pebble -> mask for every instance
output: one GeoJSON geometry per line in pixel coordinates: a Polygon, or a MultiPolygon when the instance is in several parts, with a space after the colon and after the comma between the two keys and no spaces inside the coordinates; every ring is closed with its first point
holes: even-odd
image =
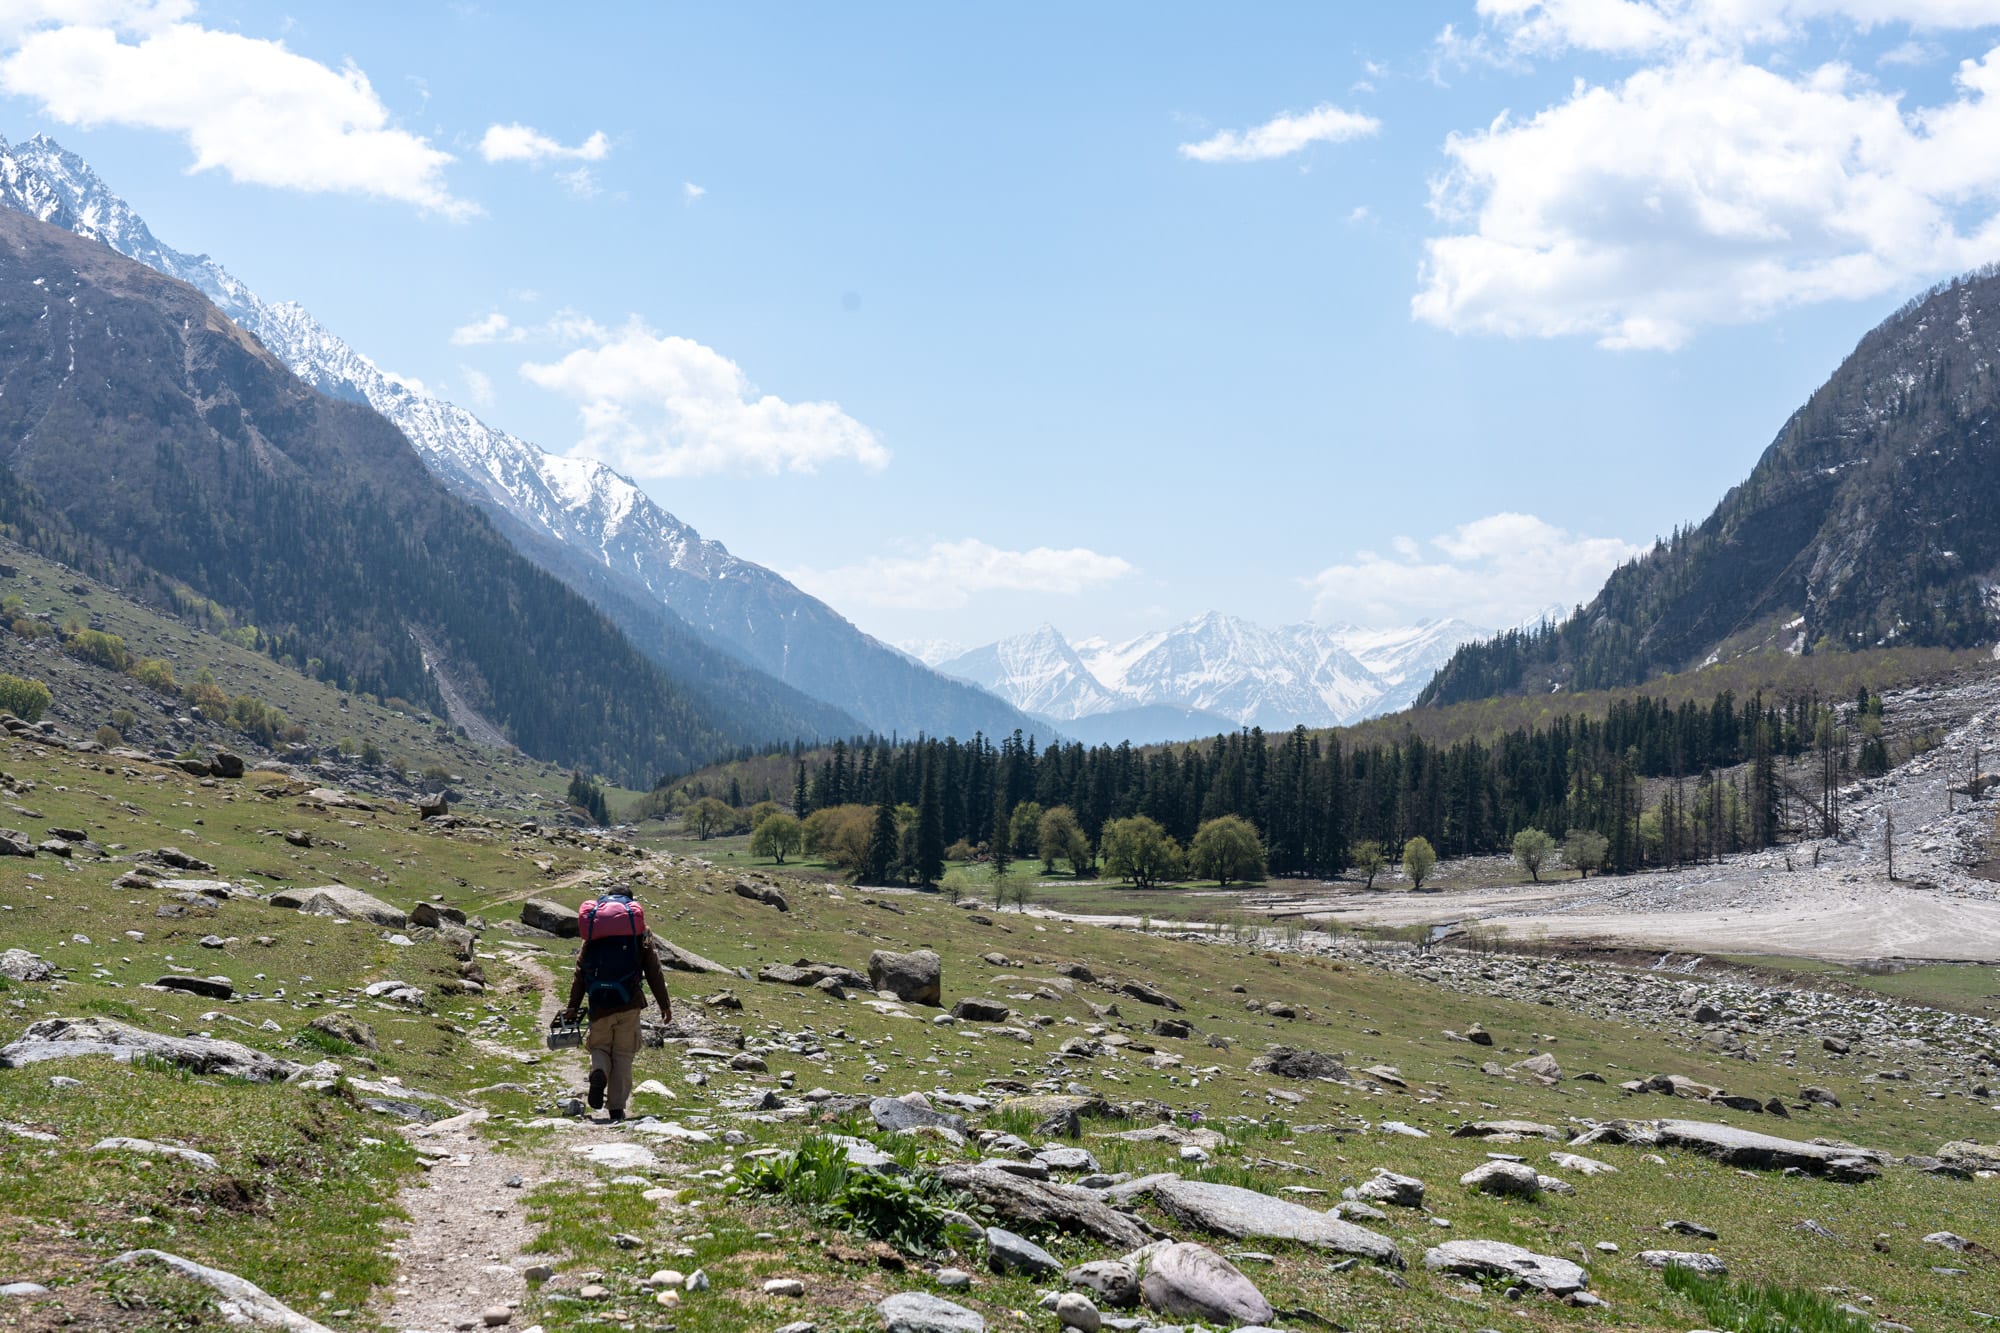
{"type": "Polygon", "coordinates": [[[763,1290],[766,1295],[778,1297],[802,1297],[805,1293],[804,1283],[797,1279],[770,1279],[763,1284],[763,1290]]]}
{"type": "Polygon", "coordinates": [[[513,1313],[508,1307],[496,1305],[487,1308],[482,1312],[481,1319],[485,1327],[499,1327],[512,1321],[513,1313]]]}

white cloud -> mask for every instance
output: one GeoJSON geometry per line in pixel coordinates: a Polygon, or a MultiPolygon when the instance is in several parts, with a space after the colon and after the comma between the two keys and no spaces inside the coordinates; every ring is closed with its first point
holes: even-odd
{"type": "Polygon", "coordinates": [[[556,177],[570,194],[579,198],[593,198],[602,193],[592,170],[589,166],[580,166],[570,171],[556,173],[556,177]]]}
{"type": "Polygon", "coordinates": [[[1373,217],[1371,209],[1366,204],[1355,206],[1345,218],[1349,225],[1359,225],[1371,221],[1373,217]]]}
{"type": "Polygon", "coordinates": [[[503,313],[496,311],[453,330],[449,340],[453,345],[467,346],[523,341],[528,335],[528,331],[516,325],[503,313]]]}
{"type": "Polygon", "coordinates": [[[1930,30],[1969,29],[2000,23],[2000,5],[1991,0],[1478,0],[1477,11],[1513,51],[1524,54],[1545,54],[1577,49],[1612,55],[1652,57],[1675,52],[1714,53],[1750,45],[1793,40],[1814,22],[1832,22],[1866,31],[1891,24],[1930,30]]]}
{"type": "Polygon", "coordinates": [[[1181,144],[1179,151],[1185,158],[1206,163],[1262,161],[1294,154],[1316,142],[1339,142],[1378,134],[1382,123],[1374,117],[1323,104],[1306,113],[1284,114],[1241,133],[1225,130],[1199,142],[1181,144]]]}
{"type": "Polygon", "coordinates": [[[1488,625],[1516,623],[1552,604],[1570,606],[1594,596],[1611,570],[1643,549],[1617,538],[1584,536],[1566,531],[1529,514],[1505,512],[1468,522],[1421,544],[1407,537],[1395,538],[1393,556],[1366,550],[1303,581],[1314,594],[1313,616],[1323,620],[1381,624],[1407,623],[1417,618],[1453,616],[1488,625]]]}
{"type": "Polygon", "coordinates": [[[212,30],[186,20],[193,7],[187,3],[121,4],[108,0],[31,0],[0,15],[0,91],[31,99],[53,120],[87,128],[108,124],[172,132],[183,137],[194,152],[193,171],[220,169],[239,182],[312,192],[352,193],[399,201],[454,219],[473,216],[479,209],[449,192],[443,170],[454,159],[419,135],[398,128],[363,72],[350,63],[337,70],[289,50],[283,43],[212,30]]]}
{"type": "Polygon", "coordinates": [[[494,393],[491,378],[485,373],[475,368],[461,365],[460,370],[466,381],[468,395],[475,406],[483,407],[490,406],[494,399],[494,393]]]}
{"type": "Polygon", "coordinates": [[[601,161],[610,153],[610,141],[603,131],[594,132],[578,146],[568,146],[528,126],[518,123],[496,124],[487,129],[479,145],[480,154],[489,163],[520,161],[536,164],[551,160],[601,161]]]}
{"type": "Polygon", "coordinates": [[[1570,99],[1519,123],[1504,114],[1484,131],[1447,138],[1448,169],[1433,184],[1433,211],[1454,231],[1429,240],[1412,313],[1451,331],[1538,336],[1585,334],[1613,347],[1673,348],[1703,325],[1753,320],[1788,307],[1906,290],[1931,277],[1975,266],[2000,253],[2000,47],[1959,65],[1953,101],[1911,109],[1842,63],[1830,64],[1790,77],[1731,55],[1679,57],[1604,87],[1578,81],[1570,99]]]}
{"type": "Polygon", "coordinates": [[[690,181],[684,181],[682,187],[684,200],[690,203],[704,196],[708,192],[705,188],[690,181]]]}
{"type": "Polygon", "coordinates": [[[890,457],[873,432],[829,401],[794,403],[760,393],[736,364],[709,347],[689,339],[655,333],[635,317],[620,329],[610,331],[585,318],[567,315],[557,320],[564,332],[587,343],[552,363],[526,363],[520,372],[533,384],[577,401],[583,434],[575,450],[642,478],[816,471],[823,464],[852,461],[874,469],[884,467],[890,457]]]}
{"type": "Polygon", "coordinates": [[[826,570],[807,569],[786,573],[789,579],[836,606],[858,605],[915,610],[950,610],[964,607],[975,594],[997,591],[1046,593],[1069,596],[1129,576],[1135,568],[1124,559],[1084,548],[1007,550],[974,538],[953,542],[936,542],[917,555],[873,558],[860,563],[826,570]]]}

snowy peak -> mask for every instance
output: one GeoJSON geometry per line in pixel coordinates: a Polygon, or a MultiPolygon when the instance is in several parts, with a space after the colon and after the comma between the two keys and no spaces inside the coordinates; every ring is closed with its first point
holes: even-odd
{"type": "Polygon", "coordinates": [[[977,684],[1025,711],[1059,722],[1090,716],[1120,706],[1120,699],[1102,686],[1058,631],[1046,624],[1031,633],[996,642],[940,664],[940,671],[977,684]]]}
{"type": "Polygon", "coordinates": [[[940,668],[980,684],[1027,711],[1062,723],[1129,709],[1167,709],[1271,729],[1339,725],[1407,706],[1458,644],[1486,633],[1462,621],[1443,620],[1381,630],[1301,624],[1272,628],[1220,612],[1209,612],[1176,626],[1115,643],[1099,637],[1068,642],[1050,626],[968,652],[940,668]]]}

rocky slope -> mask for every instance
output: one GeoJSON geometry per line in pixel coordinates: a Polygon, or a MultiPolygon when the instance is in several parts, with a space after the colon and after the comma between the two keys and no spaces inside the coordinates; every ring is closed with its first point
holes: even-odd
{"type": "Polygon", "coordinates": [[[347,690],[464,707],[530,754],[643,783],[659,772],[697,765],[744,735],[707,695],[672,683],[586,601],[511,550],[480,515],[427,474],[395,427],[365,406],[316,394],[193,288],[17,210],[0,211],[0,513],[26,546],[146,590],[153,600],[226,617],[267,652],[347,690]]]}
{"type": "MultiPolygon", "coordinates": [[[[135,211],[105,185],[82,159],[41,134],[15,145],[0,141],[0,202],[95,240],[198,289],[316,389],[373,406],[402,430],[428,467],[458,494],[484,509],[518,550],[592,599],[643,648],[679,675],[701,664],[679,646],[683,623],[709,644],[823,704],[805,734],[836,734],[857,729],[961,735],[1003,733],[1029,722],[1003,702],[934,673],[874,639],[768,569],[736,557],[655,503],[633,483],[595,460],[553,455],[383,371],[292,302],[267,303],[206,255],[188,255],[159,241],[135,211]]],[[[760,740],[797,733],[767,726],[760,740]]]]}
{"type": "Polygon", "coordinates": [[[1461,650],[1423,695],[1423,702],[1443,704],[1502,693],[1619,686],[1757,647],[1807,652],[1902,644],[1967,647],[1991,643],[2000,633],[1993,590],[2000,575],[2000,444],[1993,425],[2000,389],[2000,274],[1984,270],[1941,286],[1912,302],[1869,334],[1783,427],[1752,470],[1699,526],[1677,532],[1616,572],[1579,615],[1546,632],[1518,631],[1461,650]]]}

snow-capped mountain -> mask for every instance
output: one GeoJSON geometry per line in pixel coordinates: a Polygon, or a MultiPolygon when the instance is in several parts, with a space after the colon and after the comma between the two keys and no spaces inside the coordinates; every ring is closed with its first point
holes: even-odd
{"type": "Polygon", "coordinates": [[[1094,678],[1082,659],[1052,626],[1045,624],[1034,631],[975,649],[950,661],[941,669],[1000,694],[1015,706],[1040,717],[1066,721],[1106,712],[1128,702],[1094,678]]]}
{"type": "Polygon", "coordinates": [[[266,303],[207,256],[185,254],[161,243],[133,209],[110,190],[81,158],[40,134],[16,145],[0,140],[0,202],[81,234],[198,289],[306,382],[326,393],[366,403],[400,427],[428,467],[460,495],[483,508],[521,552],[590,597],[647,651],[664,658],[673,629],[661,617],[687,622],[701,638],[772,677],[881,731],[1002,734],[1029,721],[991,695],[948,679],[871,637],[770,570],[737,557],[663,509],[629,480],[594,460],[551,454],[381,370],[295,303],[266,303]]]}
{"type": "Polygon", "coordinates": [[[939,665],[941,670],[979,684],[1034,715],[1050,719],[1073,735],[1109,735],[1129,717],[1132,725],[1181,727],[1178,736],[1131,735],[1133,740],[1179,738],[1230,725],[1261,726],[1268,730],[1340,725],[1406,707],[1458,645],[1488,632],[1460,620],[1441,620],[1387,629],[1299,624],[1273,628],[1214,612],[1116,644],[1098,637],[1069,642],[1051,626],[977,649],[939,665]]]}

